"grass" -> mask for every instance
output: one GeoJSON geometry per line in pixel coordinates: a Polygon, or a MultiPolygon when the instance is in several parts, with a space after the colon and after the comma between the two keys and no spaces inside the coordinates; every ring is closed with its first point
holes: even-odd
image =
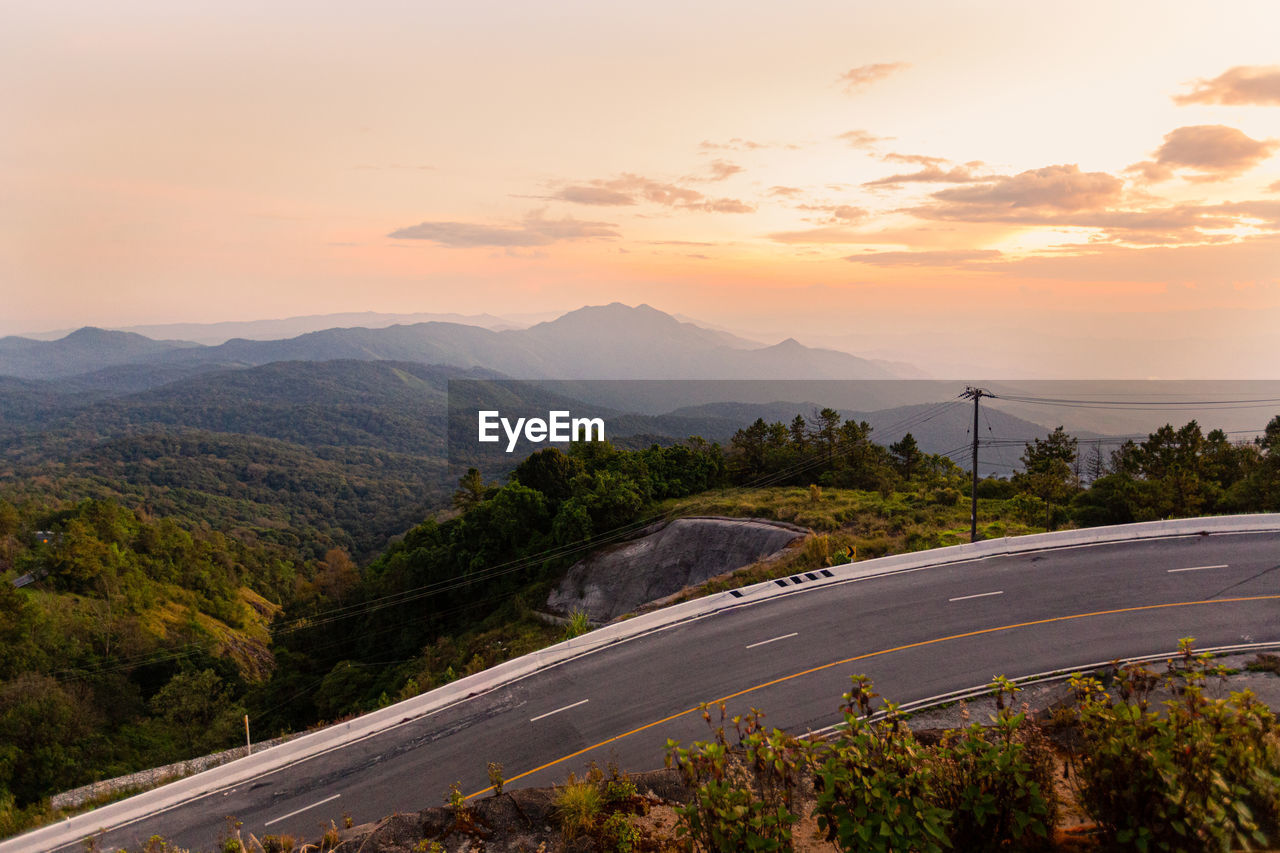
{"type": "MultiPolygon", "coordinates": [[[[727,577],[714,579],[681,595],[681,601],[846,562],[851,548],[856,561],[966,543],[970,540],[970,502],[956,499],[954,490],[921,490],[884,495],[879,492],[829,488],[816,491],[800,487],[775,487],[759,489],[730,489],[664,502],[658,510],[674,515],[716,515],[784,521],[812,528],[816,533],[779,558],[754,564],[727,577]]],[[[978,499],[979,538],[987,539],[1041,532],[1045,529],[1025,523],[1006,500],[978,499]]]]}
{"type": "Polygon", "coordinates": [[[565,626],[563,638],[567,640],[573,639],[590,631],[591,627],[588,615],[585,611],[576,608],[570,615],[567,623],[565,626]]]}
{"type": "Polygon", "coordinates": [[[557,788],[554,797],[557,818],[567,841],[591,833],[600,817],[604,805],[599,786],[590,780],[578,781],[571,775],[566,785],[557,788]]]}
{"type": "MultiPolygon", "coordinates": [[[[661,503],[658,512],[680,515],[721,515],[733,517],[756,517],[788,522],[811,528],[816,532],[850,531],[866,538],[903,538],[910,532],[969,540],[970,503],[962,497],[957,501],[955,491],[922,489],[908,492],[894,492],[887,496],[875,491],[825,488],[816,496],[806,487],[771,487],[760,489],[727,489],[661,503]]],[[[989,536],[1020,535],[1044,530],[1018,519],[1008,501],[996,499],[980,499],[978,509],[982,532],[989,536]]]]}

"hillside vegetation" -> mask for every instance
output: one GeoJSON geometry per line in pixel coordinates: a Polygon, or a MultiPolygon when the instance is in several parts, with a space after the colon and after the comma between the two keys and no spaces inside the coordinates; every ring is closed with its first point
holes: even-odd
{"type": "Polygon", "coordinates": [[[51,511],[28,503],[18,507],[0,499],[0,504],[0,659],[0,829],[14,830],[40,811],[39,801],[53,793],[92,781],[222,748],[241,736],[247,694],[274,671],[269,625],[281,608],[271,601],[311,578],[324,578],[327,566],[295,566],[284,549],[246,544],[221,533],[148,516],[106,501],[85,501],[71,508],[51,511]],[[18,590],[9,580],[19,573],[32,573],[40,580],[18,590]]]}
{"type": "Polygon", "coordinates": [[[335,362],[331,363],[285,363],[207,374],[147,392],[109,399],[24,387],[0,387],[4,404],[0,411],[0,492],[14,501],[113,499],[158,515],[187,518],[248,540],[261,540],[293,549],[300,558],[317,558],[335,546],[366,560],[385,547],[387,541],[447,501],[449,481],[445,460],[444,395],[453,370],[387,362],[335,362]]]}

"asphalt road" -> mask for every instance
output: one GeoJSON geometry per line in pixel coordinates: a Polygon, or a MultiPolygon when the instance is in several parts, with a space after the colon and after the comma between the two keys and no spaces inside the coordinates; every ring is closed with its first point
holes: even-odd
{"type": "Polygon", "coordinates": [[[986,683],[996,674],[1020,676],[1117,658],[1170,651],[1181,637],[1194,636],[1201,647],[1280,640],[1280,533],[1195,536],[1082,547],[991,558],[808,589],[714,614],[592,653],[389,730],[106,833],[101,848],[139,849],[153,833],[200,850],[218,849],[230,815],[243,823],[243,831],[315,839],[323,828],[348,816],[357,824],[444,802],[450,783],[458,781],[468,795],[488,787],[486,762],[501,762],[512,785],[551,785],[592,761],[638,771],[662,766],[668,737],[686,742],[707,736],[698,704],[726,698],[731,712],[760,707],[769,723],[797,733],[838,722],[840,698],[854,673],[870,675],[881,695],[903,703],[986,683]]]}

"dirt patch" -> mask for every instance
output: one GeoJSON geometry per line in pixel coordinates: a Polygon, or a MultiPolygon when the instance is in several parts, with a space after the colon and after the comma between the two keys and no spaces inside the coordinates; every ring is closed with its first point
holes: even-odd
{"type": "MultiPolygon", "coordinates": [[[[333,853],[426,853],[433,850],[454,853],[586,853],[600,848],[599,839],[587,835],[566,839],[556,807],[557,788],[543,789],[519,789],[470,801],[463,808],[437,807],[410,814],[394,815],[376,823],[366,824],[339,831],[333,853]]],[[[606,808],[606,812],[621,811],[646,842],[639,847],[649,850],[665,849],[666,840],[674,838],[674,806],[687,800],[688,794],[675,770],[662,770],[630,775],[636,794],[606,808]]]]}

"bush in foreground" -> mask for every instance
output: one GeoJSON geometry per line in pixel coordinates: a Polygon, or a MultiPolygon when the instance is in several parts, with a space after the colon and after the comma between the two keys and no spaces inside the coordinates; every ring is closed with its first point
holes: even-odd
{"type": "Polygon", "coordinates": [[[1205,682],[1212,672],[1207,658],[1195,655],[1190,640],[1181,641],[1181,657],[1171,663],[1162,680],[1140,667],[1119,667],[1110,692],[1094,678],[1076,678],[1072,682],[1079,699],[1078,717],[1083,741],[1077,772],[1078,800],[1096,822],[1105,842],[1119,848],[1146,851],[1214,851],[1263,845],[1280,840],[1280,747],[1274,714],[1249,692],[1233,693],[1226,700],[1205,697],[1205,682]],[[1163,711],[1151,708],[1150,691],[1161,682],[1174,691],[1175,699],[1163,703],[1163,711]]]}

